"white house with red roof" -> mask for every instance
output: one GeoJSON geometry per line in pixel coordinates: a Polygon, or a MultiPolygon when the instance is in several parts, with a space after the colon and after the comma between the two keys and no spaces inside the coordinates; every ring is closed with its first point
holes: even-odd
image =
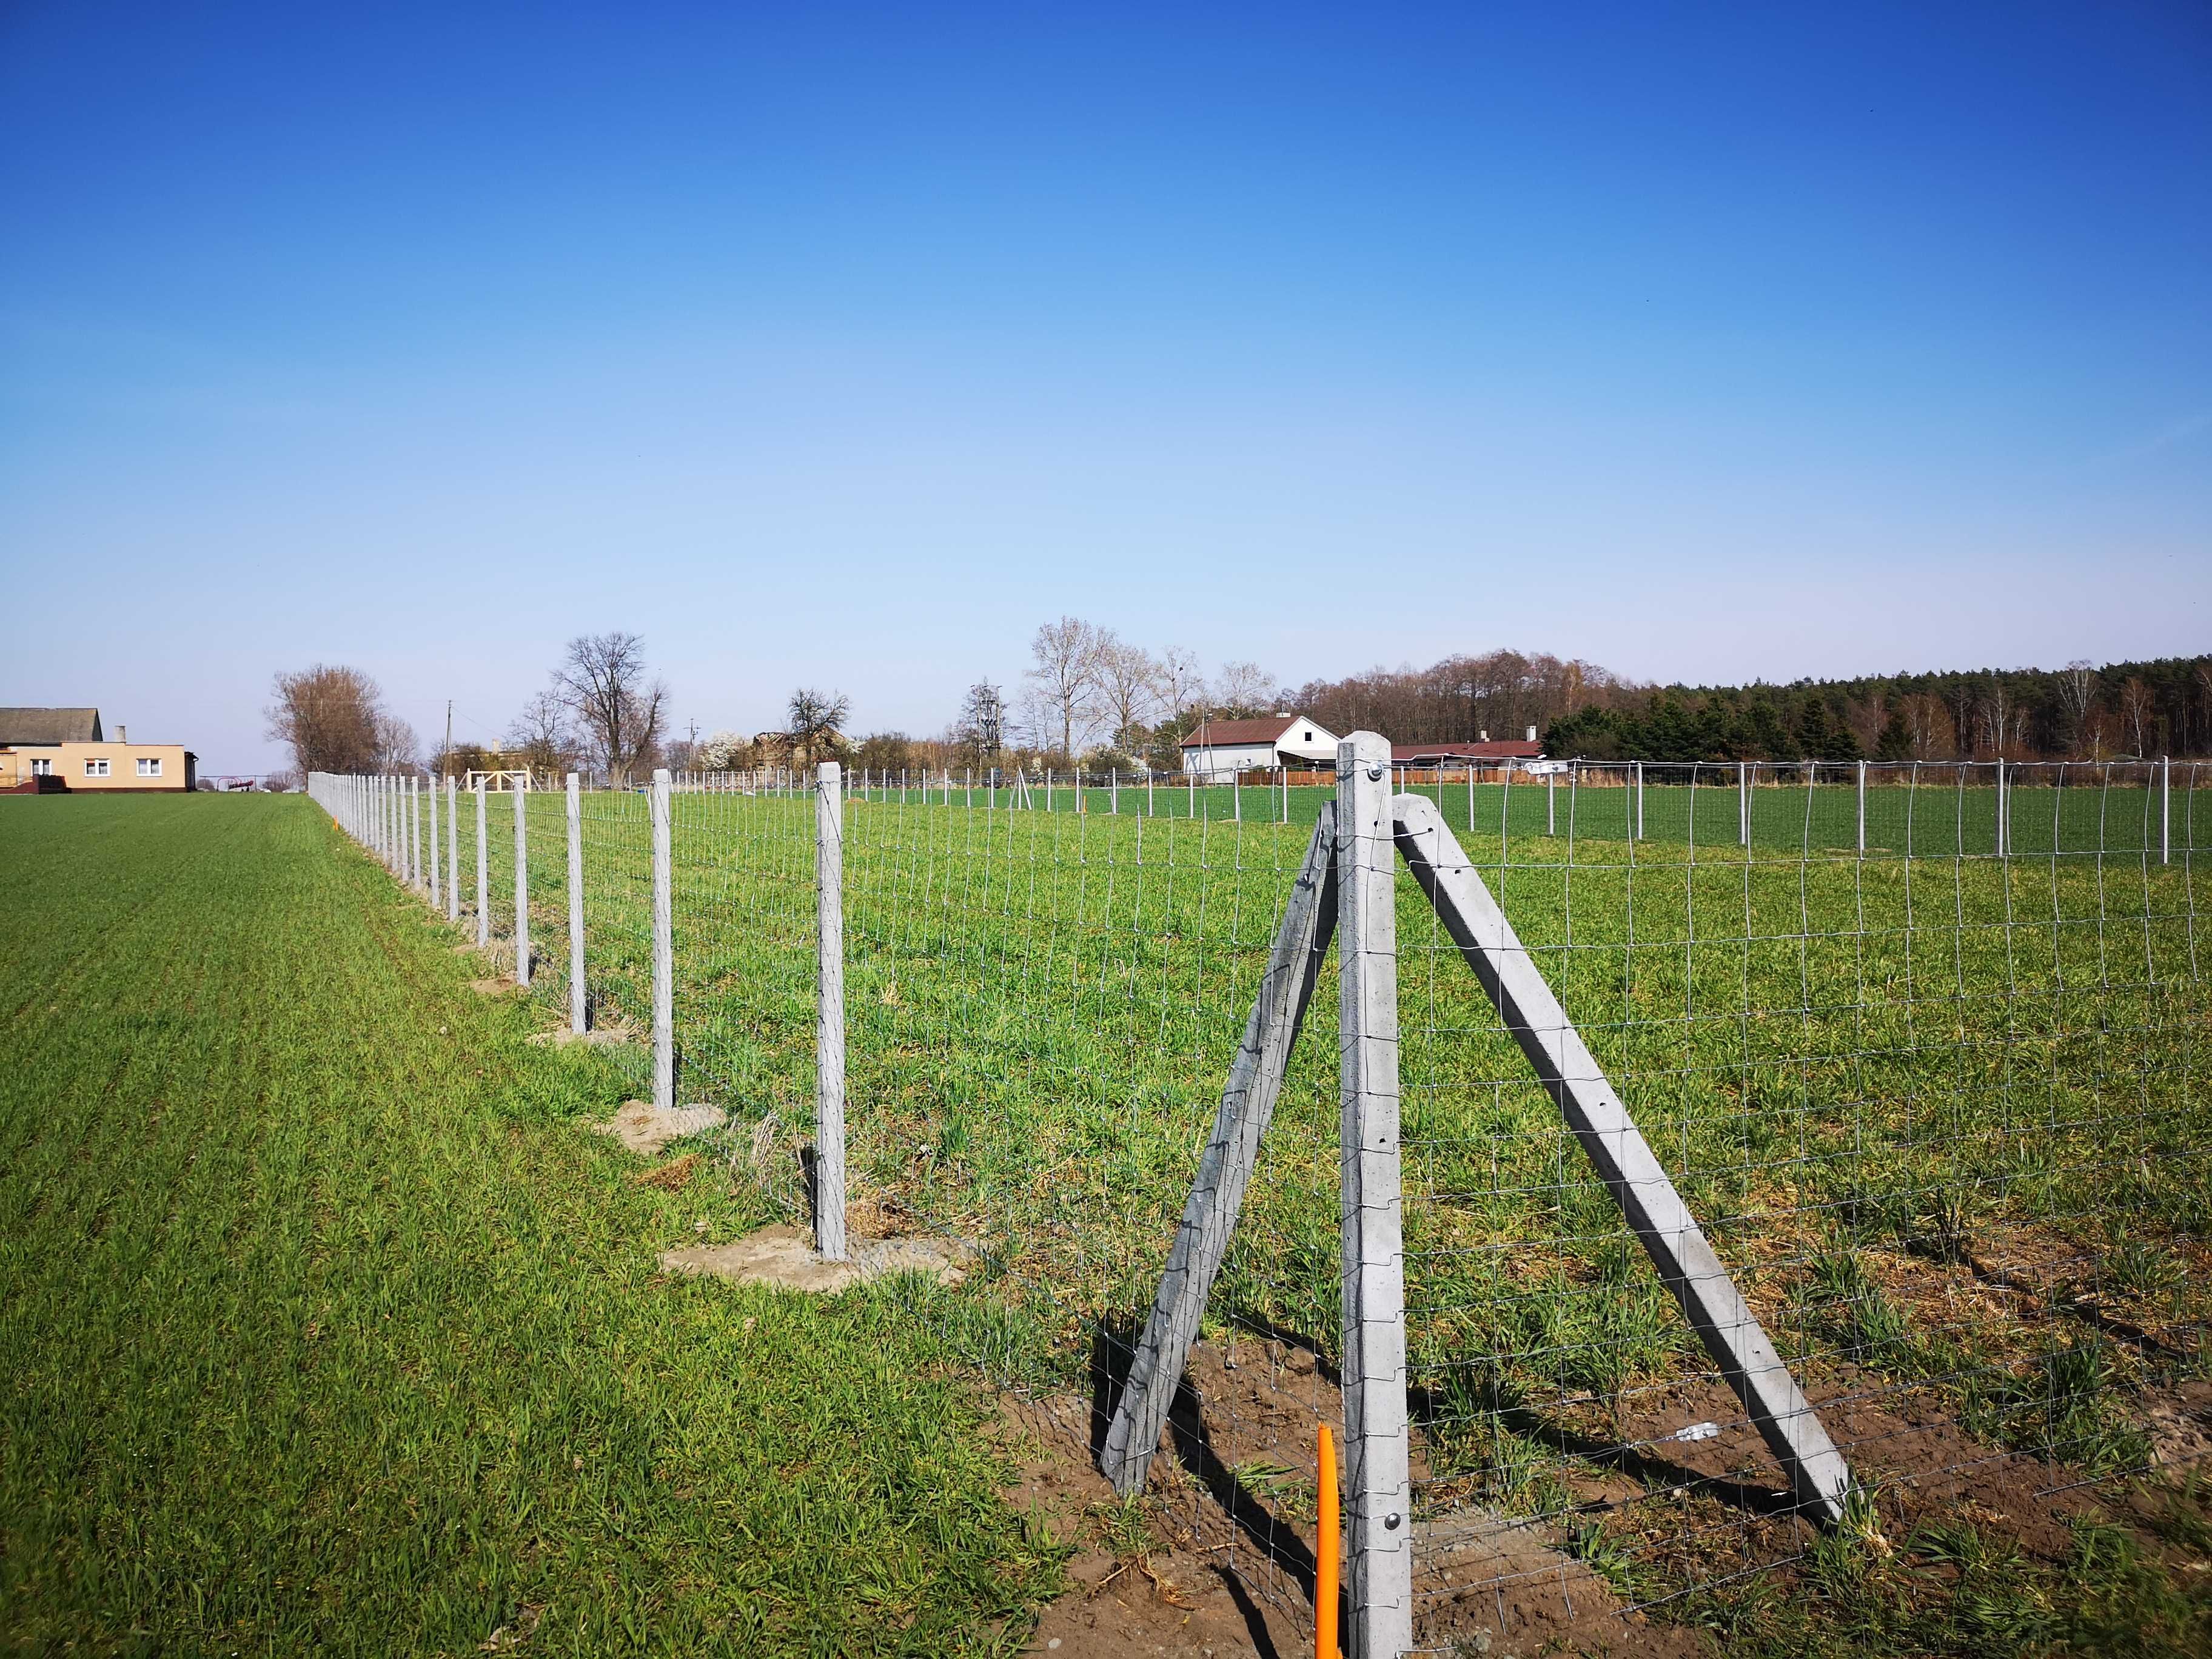
{"type": "Polygon", "coordinates": [[[1254,719],[1205,720],[1181,743],[1184,774],[1223,780],[1240,772],[1278,768],[1315,769],[1334,766],[1339,738],[1314,721],[1295,714],[1279,714],[1254,719]]]}

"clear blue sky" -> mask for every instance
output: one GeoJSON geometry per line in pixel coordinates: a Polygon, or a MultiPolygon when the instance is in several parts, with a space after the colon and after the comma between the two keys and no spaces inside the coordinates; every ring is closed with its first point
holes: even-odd
{"type": "Polygon", "coordinates": [[[975,677],[1017,678],[1034,626],[1064,611],[1296,679],[1505,644],[1583,656],[1641,678],[1735,678],[2172,653],[2212,646],[2212,7],[2056,4],[1222,6],[125,5],[15,3],[0,14],[0,703],[97,702],[141,736],[190,741],[216,771],[270,765],[258,714],[273,671],[324,659],[366,668],[427,737],[454,697],[468,736],[502,727],[572,633],[620,626],[644,634],[685,724],[764,726],[796,682],[845,689],[861,728],[937,729],[975,677]]]}

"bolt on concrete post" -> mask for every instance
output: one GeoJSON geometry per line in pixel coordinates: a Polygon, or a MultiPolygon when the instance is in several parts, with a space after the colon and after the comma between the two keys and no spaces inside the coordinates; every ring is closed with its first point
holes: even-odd
{"type": "Polygon", "coordinates": [[[526,988],[531,981],[531,950],[529,933],[529,905],[527,883],[526,803],[530,791],[520,788],[510,788],[514,823],[514,911],[515,983],[526,988]]]}
{"type": "Polygon", "coordinates": [[[568,840],[568,880],[569,1001],[572,1032],[580,1036],[586,1030],[587,1013],[586,994],[582,855],[580,777],[572,771],[566,776],[566,810],[568,840]]]}
{"type": "Polygon", "coordinates": [[[1351,1659],[1392,1659],[1413,1645],[1410,1453],[1407,1415],[1396,938],[1394,882],[1397,857],[1388,741],[1376,733],[1361,731],[1339,744],[1337,844],[1340,1063],[1342,1375],[1350,1508],[1351,1659]]]}
{"type": "Polygon", "coordinates": [[[817,1054],[815,1180],[817,1249],[825,1261],[846,1260],[845,1035],[842,898],[842,817],[837,788],[838,763],[832,762],[821,763],[817,817],[817,1054]]]}
{"type": "Polygon", "coordinates": [[[489,947],[489,938],[486,781],[480,776],[474,786],[476,814],[476,898],[477,941],[479,948],[489,947]]]}
{"type": "Polygon", "coordinates": [[[674,1109],[672,982],[672,863],[669,773],[665,769],[655,769],[648,799],[652,835],[653,984],[653,1022],[654,1105],[664,1109],[674,1109]]]}

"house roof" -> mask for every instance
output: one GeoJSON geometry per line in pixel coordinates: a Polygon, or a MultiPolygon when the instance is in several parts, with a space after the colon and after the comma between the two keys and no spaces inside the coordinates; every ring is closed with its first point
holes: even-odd
{"type": "Polygon", "coordinates": [[[1541,743],[1522,740],[1501,740],[1498,741],[1393,744],[1392,760],[1401,763],[1435,759],[1540,759],[1544,753],[1541,743]]]}
{"type": "Polygon", "coordinates": [[[1275,742],[1291,726],[1299,723],[1300,717],[1294,715],[1270,715],[1255,719],[1205,721],[1192,733],[1182,740],[1182,748],[1253,744],[1275,742]]]}
{"type": "Polygon", "coordinates": [[[105,740],[97,708],[0,708],[0,744],[50,745],[70,742],[97,742],[105,740]]]}

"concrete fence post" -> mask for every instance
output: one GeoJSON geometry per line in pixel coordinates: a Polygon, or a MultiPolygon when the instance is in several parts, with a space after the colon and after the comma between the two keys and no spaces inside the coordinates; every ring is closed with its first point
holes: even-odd
{"type": "Polygon", "coordinates": [[[672,900],[671,798],[668,771],[655,769],[648,798],[652,846],[653,885],[653,1023],[654,1105],[664,1109],[674,1109],[672,900]]]}
{"type": "Polygon", "coordinates": [[[2001,757],[1995,763],[1995,808],[1994,848],[1996,856],[2001,859],[2008,855],[2010,844],[2008,784],[2005,763],[2001,757]]]}
{"type": "Polygon", "coordinates": [[[1737,763],[1739,804],[1739,843],[1747,849],[1750,845],[1750,799],[1747,768],[1743,761],[1737,763]]]}
{"type": "Polygon", "coordinates": [[[426,799],[428,841],[425,862],[429,902],[434,911],[441,907],[442,890],[441,878],[441,842],[439,829],[439,794],[435,780],[431,780],[422,791],[426,799]]]}
{"type": "Polygon", "coordinates": [[[515,983],[526,988],[531,984],[531,950],[529,929],[529,902],[527,883],[526,803],[530,791],[510,787],[514,825],[514,921],[515,983]]]}
{"type": "Polygon", "coordinates": [[[1644,763],[1637,760],[1633,764],[1634,805],[1634,821],[1632,840],[1640,841],[1644,838],[1644,763]]]}
{"type": "Polygon", "coordinates": [[[1412,1646],[1412,1516],[1404,1310],[1395,877],[1397,860],[1389,742],[1377,734],[1361,731],[1339,744],[1337,848],[1340,1046],[1342,1379],[1350,1525],[1351,1659],[1393,1659],[1412,1646]]]}
{"type": "Polygon", "coordinates": [[[2160,766],[2160,861],[2162,866],[2171,865],[2171,757],[2161,757],[2160,766]]]}
{"type": "Polygon", "coordinates": [[[586,981],[580,792],[580,775],[572,771],[566,775],[566,807],[568,858],[568,968],[571,1030],[581,1036],[587,1029],[586,981]]]}
{"type": "Polygon", "coordinates": [[[1867,763],[1863,759],[1856,763],[1856,853],[1863,859],[1866,850],[1867,763]]]}
{"type": "Polygon", "coordinates": [[[460,909],[459,872],[458,781],[449,775],[445,780],[447,807],[447,881],[446,907],[448,922],[458,923],[460,909]]]}
{"type": "Polygon", "coordinates": [[[476,830],[476,896],[477,945],[480,949],[488,947],[489,943],[487,805],[485,781],[479,776],[475,785],[476,830]]]}
{"type": "Polygon", "coordinates": [[[842,939],[842,824],[837,787],[839,764],[830,761],[821,765],[816,819],[817,891],[817,998],[815,1191],[816,1243],[819,1255],[827,1261],[846,1260],[845,1085],[845,1015],[842,939]]]}
{"type": "Polygon", "coordinates": [[[1556,792],[1557,773],[1547,773],[1547,836],[1555,836],[1557,833],[1556,820],[1556,792]]]}

